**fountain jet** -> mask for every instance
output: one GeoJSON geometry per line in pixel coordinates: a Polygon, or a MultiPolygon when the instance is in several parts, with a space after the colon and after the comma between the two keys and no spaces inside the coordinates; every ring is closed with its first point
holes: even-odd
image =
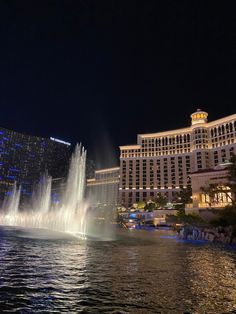
{"type": "Polygon", "coordinates": [[[53,208],[51,200],[51,194],[52,178],[46,174],[41,179],[37,188],[33,193],[33,199],[29,210],[18,211],[20,196],[20,187],[18,190],[15,182],[10,198],[3,205],[4,213],[0,218],[0,223],[4,225],[9,225],[33,228],[46,228],[59,231],[66,231],[81,234],[85,237],[86,231],[86,217],[88,205],[83,199],[85,186],[85,176],[86,152],[82,146],[77,144],[71,159],[68,175],[64,192],[61,197],[61,200],[57,208],[53,208]]]}

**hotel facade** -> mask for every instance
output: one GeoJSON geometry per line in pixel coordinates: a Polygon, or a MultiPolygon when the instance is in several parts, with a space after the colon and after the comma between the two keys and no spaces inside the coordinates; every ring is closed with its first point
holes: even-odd
{"type": "Polygon", "coordinates": [[[94,178],[87,179],[87,196],[89,200],[92,207],[108,206],[115,207],[118,205],[118,199],[119,179],[120,167],[114,167],[112,168],[108,168],[97,170],[95,170],[94,178]]]}
{"type": "Polygon", "coordinates": [[[120,170],[119,201],[123,206],[127,207],[134,203],[154,199],[160,193],[166,196],[169,202],[173,201],[180,190],[191,186],[191,173],[214,168],[230,159],[231,155],[236,154],[236,114],[231,115],[211,122],[207,122],[208,113],[199,109],[191,115],[191,126],[185,128],[162,132],[147,134],[138,134],[137,139],[137,144],[133,145],[120,146],[120,170]]]}

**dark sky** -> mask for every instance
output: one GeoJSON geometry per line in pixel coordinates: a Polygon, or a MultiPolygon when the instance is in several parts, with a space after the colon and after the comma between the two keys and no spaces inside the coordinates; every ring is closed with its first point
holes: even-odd
{"type": "Polygon", "coordinates": [[[20,1],[0,0],[0,126],[31,134],[56,137],[74,143],[80,140],[88,150],[89,156],[98,161],[98,167],[111,165],[120,145],[135,143],[137,133],[154,132],[187,126],[190,122],[189,115],[198,107],[208,111],[210,120],[235,113],[236,95],[235,90],[236,38],[235,11],[231,1],[170,1],[146,0],[142,1],[124,0],[113,1],[91,0],[20,1]]]}

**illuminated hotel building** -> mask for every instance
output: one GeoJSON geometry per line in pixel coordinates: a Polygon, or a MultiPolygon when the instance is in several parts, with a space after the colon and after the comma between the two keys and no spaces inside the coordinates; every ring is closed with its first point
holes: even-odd
{"type": "Polygon", "coordinates": [[[17,182],[17,185],[21,185],[21,201],[22,201],[31,195],[34,185],[39,181],[40,177],[47,170],[49,175],[53,178],[61,178],[65,177],[67,172],[71,153],[70,145],[71,144],[54,138],[44,138],[20,133],[0,127],[0,202],[11,192],[14,182],[17,182]]]}
{"type": "Polygon", "coordinates": [[[138,134],[137,139],[137,144],[124,146],[120,146],[120,178],[119,195],[120,203],[127,207],[136,202],[155,198],[160,191],[170,201],[174,200],[177,192],[184,188],[191,185],[191,181],[190,174],[199,170],[213,168],[219,164],[229,160],[231,155],[236,154],[236,114],[231,115],[211,122],[207,122],[208,113],[199,109],[191,115],[191,126],[185,128],[163,132],[148,134],[138,134]]]}
{"type": "Polygon", "coordinates": [[[114,167],[112,168],[108,168],[95,171],[95,176],[91,179],[87,179],[87,195],[93,207],[100,206],[114,206],[118,204],[118,195],[119,181],[120,167],[114,167]]]}

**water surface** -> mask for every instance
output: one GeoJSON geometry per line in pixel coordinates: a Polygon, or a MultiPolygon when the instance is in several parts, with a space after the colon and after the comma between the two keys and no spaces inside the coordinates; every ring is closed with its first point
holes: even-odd
{"type": "Polygon", "coordinates": [[[236,313],[236,251],[199,243],[193,243],[177,242],[170,231],[154,231],[156,232],[118,230],[116,241],[107,241],[81,240],[69,235],[41,230],[35,232],[31,230],[8,227],[0,227],[0,305],[1,313],[168,313],[236,313]]]}

